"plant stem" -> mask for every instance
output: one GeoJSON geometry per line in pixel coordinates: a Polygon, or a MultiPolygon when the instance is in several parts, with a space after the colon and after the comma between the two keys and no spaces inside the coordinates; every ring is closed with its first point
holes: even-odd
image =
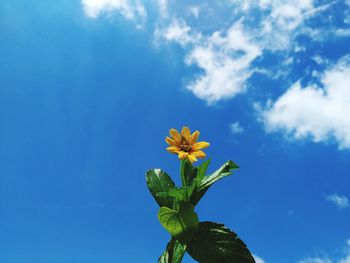
{"type": "Polygon", "coordinates": [[[185,166],[186,158],[185,160],[181,160],[180,167],[180,173],[182,185],[184,187],[188,186],[186,185],[185,174],[185,166]]]}

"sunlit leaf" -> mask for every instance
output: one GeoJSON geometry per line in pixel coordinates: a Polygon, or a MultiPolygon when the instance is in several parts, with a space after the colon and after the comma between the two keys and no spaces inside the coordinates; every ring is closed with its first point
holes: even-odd
{"type": "Polygon", "coordinates": [[[158,214],[158,218],[163,227],[174,237],[182,243],[186,243],[191,240],[196,233],[198,229],[198,225],[199,223],[197,214],[194,211],[194,207],[191,203],[187,202],[178,202],[178,209],[174,210],[167,207],[160,207],[158,214]]]}

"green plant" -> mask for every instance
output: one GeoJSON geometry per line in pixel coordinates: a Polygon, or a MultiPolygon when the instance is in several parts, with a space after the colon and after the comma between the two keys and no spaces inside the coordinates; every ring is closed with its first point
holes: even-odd
{"type": "Polygon", "coordinates": [[[256,262],[244,242],[232,231],[222,224],[211,222],[199,222],[199,218],[195,211],[195,207],[210,187],[216,182],[222,178],[231,175],[234,170],[240,168],[232,161],[228,161],[213,173],[208,175],[206,173],[211,160],[207,160],[198,166],[194,166],[192,162],[196,161],[198,157],[203,159],[206,155],[200,150],[209,146],[208,142],[196,142],[200,133],[197,131],[191,135],[188,127],[183,127],[181,134],[173,129],[169,131],[172,138],[167,137],[166,141],[171,145],[167,148],[170,152],[178,154],[181,160],[180,171],[182,186],[177,188],[171,177],[164,171],[159,169],[152,169],[146,172],[146,179],[147,185],[152,195],[160,207],[158,213],[158,219],[162,226],[171,234],[171,238],[165,250],[158,260],[159,263],[180,263],[186,251],[192,258],[201,263],[249,263],[256,262]]]}

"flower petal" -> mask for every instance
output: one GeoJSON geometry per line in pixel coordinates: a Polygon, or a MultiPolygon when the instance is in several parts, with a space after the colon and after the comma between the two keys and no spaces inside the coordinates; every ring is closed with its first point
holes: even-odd
{"type": "Polygon", "coordinates": [[[179,159],[183,160],[187,158],[188,154],[188,153],[183,151],[179,151],[178,155],[179,159]]]}
{"type": "Polygon", "coordinates": [[[196,157],[194,155],[190,154],[188,156],[188,160],[192,163],[196,161],[198,161],[196,157]]]}
{"type": "Polygon", "coordinates": [[[172,130],[171,128],[169,132],[170,134],[170,135],[177,145],[180,145],[181,143],[181,136],[177,130],[172,128],[172,130]]]}
{"type": "Polygon", "coordinates": [[[210,144],[208,142],[202,141],[200,142],[198,142],[193,145],[192,150],[195,151],[209,147],[210,144]]]}
{"type": "Polygon", "coordinates": [[[166,143],[167,143],[172,146],[177,146],[177,145],[174,140],[168,137],[165,138],[166,143]]]}
{"type": "Polygon", "coordinates": [[[199,132],[197,129],[190,137],[189,140],[189,144],[191,145],[195,144],[198,138],[200,133],[199,132]]]}
{"type": "Polygon", "coordinates": [[[203,151],[199,150],[195,150],[197,151],[194,151],[190,154],[198,158],[205,158],[206,156],[206,155],[203,151]]]}
{"type": "Polygon", "coordinates": [[[183,136],[186,140],[188,143],[190,138],[191,133],[189,128],[187,127],[183,127],[181,132],[181,136],[183,136]]]}
{"type": "Polygon", "coordinates": [[[165,149],[171,153],[173,153],[178,154],[180,151],[178,147],[174,146],[170,146],[165,149]]]}

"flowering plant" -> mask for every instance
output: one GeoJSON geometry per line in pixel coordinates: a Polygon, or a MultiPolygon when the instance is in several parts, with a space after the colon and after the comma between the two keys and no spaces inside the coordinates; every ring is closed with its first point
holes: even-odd
{"type": "Polygon", "coordinates": [[[171,238],[165,250],[158,260],[158,263],[180,263],[186,252],[194,259],[201,263],[251,263],[256,262],[244,242],[232,231],[222,224],[211,222],[199,222],[198,216],[194,209],[211,185],[224,177],[231,175],[232,171],[240,167],[232,161],[228,161],[213,173],[206,175],[210,160],[208,160],[197,166],[192,165],[199,158],[205,158],[206,154],[201,150],[209,146],[209,142],[196,142],[200,134],[197,130],[192,135],[188,127],[183,127],[181,133],[174,129],[170,129],[170,137],[166,137],[166,141],[170,146],[166,149],[172,153],[177,154],[180,160],[180,174],[182,185],[181,187],[176,187],[172,179],[165,171],[158,169],[152,169],[146,172],[146,179],[147,185],[152,195],[160,207],[158,213],[158,218],[161,225],[171,234],[171,238]]]}

